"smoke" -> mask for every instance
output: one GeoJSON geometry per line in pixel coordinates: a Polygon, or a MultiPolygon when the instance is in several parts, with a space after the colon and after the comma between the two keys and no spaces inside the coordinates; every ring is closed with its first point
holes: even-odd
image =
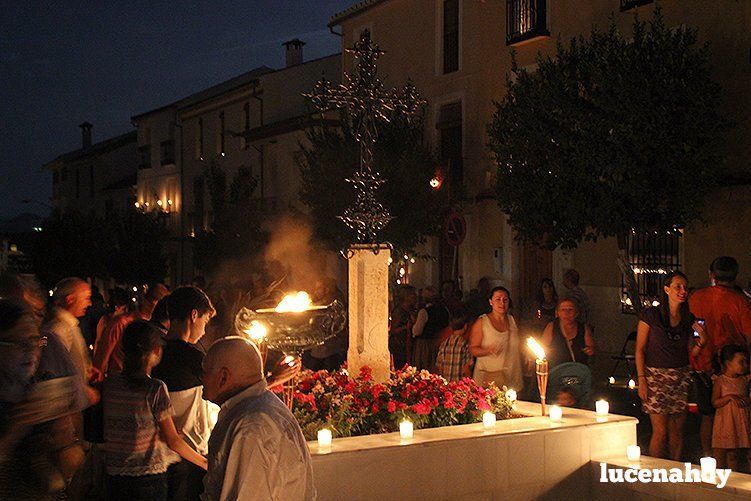
{"type": "Polygon", "coordinates": [[[286,285],[293,289],[306,290],[310,291],[317,280],[324,278],[328,275],[327,257],[330,253],[313,244],[313,233],[310,224],[303,219],[290,216],[283,216],[269,223],[266,228],[269,233],[269,243],[264,251],[263,258],[267,269],[272,276],[287,276],[286,285]]]}

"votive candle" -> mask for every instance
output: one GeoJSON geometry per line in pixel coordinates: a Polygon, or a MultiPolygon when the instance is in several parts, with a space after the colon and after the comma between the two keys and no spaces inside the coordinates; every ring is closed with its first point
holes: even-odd
{"type": "Polygon", "coordinates": [[[400,435],[402,439],[409,439],[413,438],[413,430],[414,432],[413,423],[410,421],[405,419],[399,423],[400,435]]]}
{"type": "Polygon", "coordinates": [[[483,423],[484,429],[489,430],[494,429],[496,422],[496,416],[493,412],[487,411],[483,413],[483,423]]]}
{"type": "Polygon", "coordinates": [[[627,459],[632,462],[635,462],[640,460],[641,451],[639,445],[628,445],[626,451],[627,459]]]}
{"type": "Polygon", "coordinates": [[[562,409],[560,406],[554,405],[550,407],[549,412],[550,420],[554,422],[558,422],[561,421],[562,417],[562,409]]]}
{"type": "Polygon", "coordinates": [[[700,459],[701,473],[701,477],[703,481],[708,482],[714,482],[716,470],[717,462],[715,458],[711,457],[703,457],[700,459]]]}
{"type": "Polygon", "coordinates": [[[631,378],[628,382],[628,388],[632,390],[636,388],[636,384],[634,380],[632,379],[631,378]]]}
{"type": "Polygon", "coordinates": [[[597,416],[607,416],[609,413],[609,403],[605,400],[601,399],[601,400],[596,401],[596,412],[597,416]]]}
{"type": "Polygon", "coordinates": [[[330,447],[332,443],[332,432],[329,428],[325,428],[318,430],[317,435],[318,443],[319,447],[330,447]]]}

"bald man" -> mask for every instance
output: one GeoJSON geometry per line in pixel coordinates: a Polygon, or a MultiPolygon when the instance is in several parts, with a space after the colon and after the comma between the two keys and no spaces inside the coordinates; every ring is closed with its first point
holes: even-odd
{"type": "Polygon", "coordinates": [[[203,500],[314,500],[316,495],[313,484],[311,460],[301,429],[290,411],[267,387],[264,377],[260,353],[253,343],[241,337],[228,337],[217,341],[212,345],[203,362],[203,397],[221,406],[218,420],[209,440],[209,468],[204,480],[203,500]]]}

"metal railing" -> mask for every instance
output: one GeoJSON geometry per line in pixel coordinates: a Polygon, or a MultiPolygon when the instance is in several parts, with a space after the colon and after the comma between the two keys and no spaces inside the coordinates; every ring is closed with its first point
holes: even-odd
{"type": "Polygon", "coordinates": [[[546,0],[507,0],[507,34],[506,39],[507,45],[509,45],[538,36],[545,36],[550,34],[547,28],[546,17],[547,13],[546,8],[546,0]]]}

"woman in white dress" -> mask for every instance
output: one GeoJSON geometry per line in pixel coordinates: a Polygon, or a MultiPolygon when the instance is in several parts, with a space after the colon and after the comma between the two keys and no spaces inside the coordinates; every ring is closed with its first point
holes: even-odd
{"type": "Polygon", "coordinates": [[[478,384],[484,386],[493,381],[498,387],[505,386],[521,392],[523,384],[519,332],[513,316],[509,314],[511,300],[509,292],[505,287],[497,287],[492,290],[489,301],[492,309],[490,313],[482,315],[473,324],[470,335],[470,352],[477,358],[473,377],[478,384]]]}

